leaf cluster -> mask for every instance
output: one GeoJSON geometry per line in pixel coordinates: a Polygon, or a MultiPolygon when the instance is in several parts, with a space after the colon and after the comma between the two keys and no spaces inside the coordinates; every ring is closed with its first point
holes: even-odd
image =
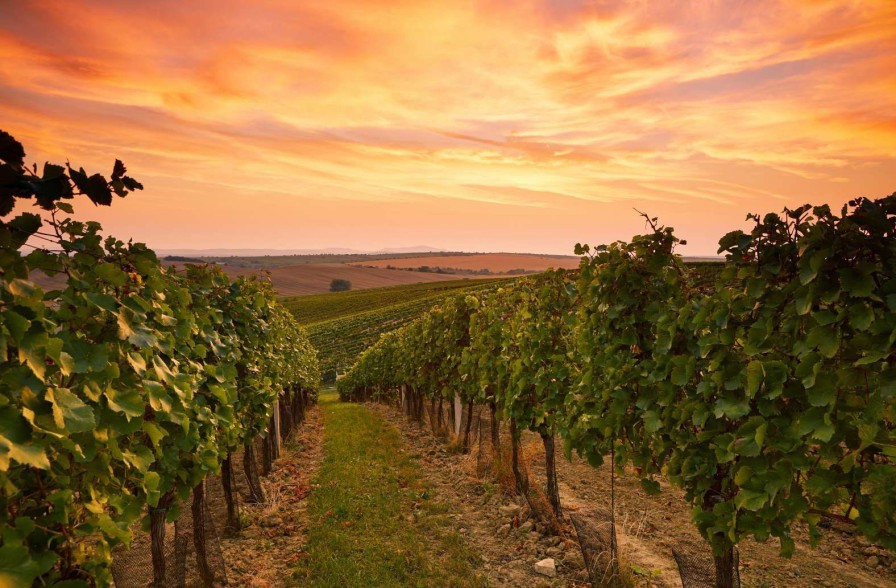
{"type": "Polygon", "coordinates": [[[632,465],[648,491],[659,492],[658,474],[684,489],[694,509],[694,522],[719,555],[746,537],[779,538],[784,555],[793,551],[790,529],[795,522],[807,522],[814,537],[821,515],[854,522],[860,533],[890,548],[896,548],[896,500],[888,490],[896,480],[894,422],[896,403],[896,194],[876,200],[856,198],[835,214],[828,206],[803,206],[778,214],[750,215],[751,231],[733,231],[721,239],[719,252],[726,255],[725,267],[710,282],[694,273],[674,251],[679,242],[673,231],[648,217],[650,231],[629,241],[575,249],[583,257],[578,276],[550,273],[467,300],[465,313],[449,305],[386,337],[363,356],[340,385],[348,398],[358,386],[387,388],[409,383],[430,395],[458,392],[467,401],[493,402],[521,428],[562,435],[568,450],[579,452],[596,466],[613,451],[618,466],[632,465]]]}
{"type": "MultiPolygon", "coordinates": [[[[81,193],[97,204],[110,204],[105,188],[122,196],[140,185],[126,175],[125,167],[117,160],[110,180],[70,168],[54,176],[61,188],[54,192],[23,165],[24,149],[7,134],[0,132],[0,204],[9,194],[22,201],[33,199],[45,216],[25,212],[0,222],[0,513],[0,584],[85,586],[108,583],[112,547],[130,540],[130,526],[152,509],[184,496],[210,473],[217,472],[226,455],[263,432],[279,392],[293,385],[313,390],[319,379],[314,351],[289,312],[276,304],[270,283],[262,280],[230,280],[220,269],[195,265],[182,274],[163,268],[154,252],[142,245],[102,236],[99,223],[73,220],[69,198],[81,193]],[[63,288],[44,292],[32,279],[34,272],[65,276],[63,288]]],[[[4,205],[0,218],[9,215],[13,207],[4,205]]]]}

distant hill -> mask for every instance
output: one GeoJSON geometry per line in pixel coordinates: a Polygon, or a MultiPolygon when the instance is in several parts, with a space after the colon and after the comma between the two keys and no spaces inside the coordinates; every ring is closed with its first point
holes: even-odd
{"type": "Polygon", "coordinates": [[[373,255],[403,253],[436,253],[441,252],[445,250],[425,245],[408,247],[392,248],[370,251],[347,248],[295,249],[255,249],[247,248],[235,249],[223,248],[201,249],[156,249],[158,256],[217,257],[255,257],[264,256],[268,257],[285,256],[328,255],[373,255]]]}

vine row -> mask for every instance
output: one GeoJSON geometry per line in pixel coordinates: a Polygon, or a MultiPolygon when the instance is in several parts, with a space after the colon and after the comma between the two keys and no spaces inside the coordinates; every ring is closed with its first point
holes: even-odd
{"type": "MultiPolygon", "coordinates": [[[[806,522],[813,542],[819,538],[818,524],[824,516],[852,524],[858,532],[888,548],[896,549],[896,467],[896,347],[896,194],[874,200],[858,197],[836,214],[827,206],[802,206],[782,214],[748,215],[752,229],[728,233],[719,243],[727,261],[711,281],[699,275],[674,252],[680,242],[672,230],[645,216],[652,230],[629,241],[575,249],[582,258],[578,272],[553,271],[486,294],[453,298],[408,326],[383,336],[338,383],[343,398],[391,397],[403,390],[412,416],[422,419],[425,400],[460,397],[466,404],[488,404],[497,418],[508,421],[514,441],[527,428],[544,439],[548,474],[547,495],[557,516],[562,514],[553,465],[553,439],[559,434],[567,451],[576,451],[597,467],[611,456],[618,472],[629,465],[649,493],[660,492],[659,475],[682,489],[693,508],[693,522],[712,547],[718,587],[734,585],[734,547],[746,537],[779,539],[783,556],[793,553],[792,526],[806,522]]],[[[528,484],[514,463],[518,491],[528,493],[528,484]]]]}
{"type": "MultiPolygon", "coordinates": [[[[65,165],[26,166],[23,146],[0,130],[0,533],[0,585],[74,586],[109,585],[112,548],[129,543],[132,529],[141,518],[152,532],[155,585],[162,585],[165,573],[162,549],[166,521],[176,516],[177,504],[193,495],[192,509],[202,515],[204,479],[211,473],[223,473],[230,523],[240,525],[233,503],[231,454],[243,449],[254,498],[262,500],[253,445],[257,436],[268,437],[278,399],[280,423],[293,424],[320,380],[315,351],[290,313],[277,304],[269,281],[241,278],[233,282],[217,267],[193,266],[180,273],[163,268],[154,252],[144,245],[102,236],[99,223],[76,220],[71,200],[79,194],[104,207],[142,187],[117,159],[110,178],[65,165]],[[45,292],[33,281],[36,272],[65,277],[64,287],[45,292]],[[39,210],[12,215],[15,208],[30,202],[39,210]]],[[[207,586],[213,579],[197,543],[199,569],[207,586]]]]}

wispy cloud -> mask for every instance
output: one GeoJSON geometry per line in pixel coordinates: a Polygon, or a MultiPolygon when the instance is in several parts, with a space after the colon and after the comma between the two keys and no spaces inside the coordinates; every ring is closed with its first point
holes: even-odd
{"type": "Polygon", "coordinates": [[[631,207],[645,208],[681,230],[695,253],[711,251],[718,236],[751,212],[814,199],[837,203],[856,195],[880,195],[896,189],[896,116],[891,109],[896,83],[896,4],[887,0],[759,0],[751,3],[539,0],[462,3],[370,0],[227,2],[47,2],[4,5],[0,33],[0,121],[38,158],[66,158],[100,167],[121,156],[149,191],[100,214],[114,232],[162,247],[224,245],[210,240],[224,235],[233,246],[388,246],[423,241],[453,248],[569,250],[575,241],[623,238],[642,228],[631,207]]]}

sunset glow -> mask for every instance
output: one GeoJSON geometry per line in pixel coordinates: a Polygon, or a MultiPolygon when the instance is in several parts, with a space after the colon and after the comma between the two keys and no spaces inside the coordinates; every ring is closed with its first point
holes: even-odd
{"type": "Polygon", "coordinates": [[[571,253],[576,241],[595,243],[628,238],[645,227],[633,208],[658,216],[690,242],[685,255],[714,254],[719,236],[742,225],[745,213],[772,211],[806,202],[840,205],[854,196],[879,197],[896,191],[896,1],[811,0],[670,2],[341,0],[322,2],[129,2],[0,2],[0,127],[24,143],[29,162],[66,161],[108,174],[117,156],[147,189],[92,215],[118,237],[143,241],[156,248],[374,248],[425,245],[454,250],[571,253]]]}

